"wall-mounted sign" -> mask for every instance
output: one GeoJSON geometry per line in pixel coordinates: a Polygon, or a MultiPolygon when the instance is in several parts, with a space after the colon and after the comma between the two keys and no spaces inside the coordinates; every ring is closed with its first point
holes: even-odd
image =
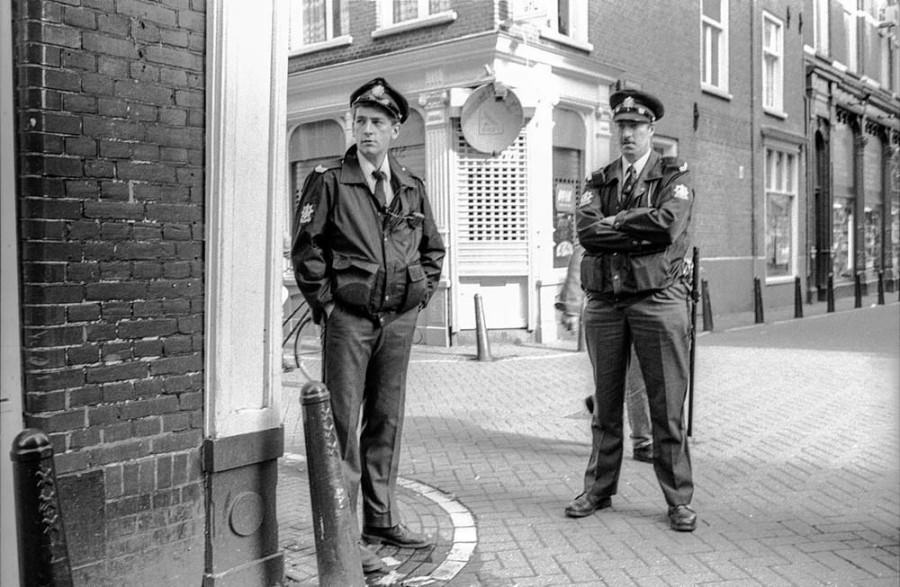
{"type": "Polygon", "coordinates": [[[512,143],[518,135],[524,123],[524,115],[522,105],[515,93],[510,89],[500,84],[493,82],[480,86],[468,97],[461,110],[461,125],[464,138],[475,150],[496,155],[512,143]]]}

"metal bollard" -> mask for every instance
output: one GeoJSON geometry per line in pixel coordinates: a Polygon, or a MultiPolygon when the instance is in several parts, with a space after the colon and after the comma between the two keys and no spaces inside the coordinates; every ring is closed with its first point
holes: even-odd
{"type": "Polygon", "coordinates": [[[755,323],[764,323],[764,313],[760,278],[754,276],[754,301],[755,323]]]}
{"type": "Polygon", "coordinates": [[[885,304],[885,293],[884,278],[884,274],[883,270],[879,270],[878,274],[877,291],[877,302],[880,306],[885,304]]]}
{"type": "Polygon", "coordinates": [[[319,584],[325,587],[339,587],[365,584],[362,571],[357,525],[353,519],[354,513],[343,477],[341,460],[330,402],[330,393],[322,382],[311,381],[302,386],[301,397],[311,502],[319,584]]]}
{"type": "Polygon", "coordinates": [[[861,272],[855,272],[854,279],[854,308],[861,308],[862,304],[862,297],[861,272]]]}
{"type": "Polygon", "coordinates": [[[796,276],[795,279],[794,311],[794,318],[803,318],[803,302],[800,276],[796,276]]]}
{"type": "Polygon", "coordinates": [[[487,331],[484,318],[482,299],[480,294],[474,294],[476,326],[477,358],[480,361],[492,361],[493,359],[491,354],[487,331]]]}
{"type": "Polygon", "coordinates": [[[21,584],[60,587],[73,585],[62,513],[60,508],[53,456],[53,448],[47,435],[39,429],[29,428],[19,433],[13,441],[10,457],[13,462],[13,477],[19,545],[19,564],[21,584]]]}
{"type": "Polygon", "coordinates": [[[827,302],[827,312],[832,314],[835,310],[834,285],[834,277],[833,273],[829,273],[827,279],[827,288],[826,292],[827,302]]]}
{"type": "Polygon", "coordinates": [[[702,307],[703,327],[703,331],[710,331],[714,330],[714,327],[708,283],[706,279],[701,279],[701,286],[702,307]]]}

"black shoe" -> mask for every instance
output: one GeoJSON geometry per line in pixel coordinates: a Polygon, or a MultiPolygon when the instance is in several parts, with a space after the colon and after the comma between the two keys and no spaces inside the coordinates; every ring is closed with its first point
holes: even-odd
{"type": "Polygon", "coordinates": [[[646,447],[634,448],[633,451],[633,459],[642,462],[651,463],[654,461],[653,446],[644,446],[646,447]]]}
{"type": "Polygon", "coordinates": [[[670,526],[673,530],[685,532],[691,532],[695,530],[697,517],[695,511],[689,506],[683,505],[669,507],[668,514],[670,526]]]}
{"type": "Polygon", "coordinates": [[[387,544],[403,548],[421,549],[433,546],[433,541],[425,535],[416,533],[410,530],[404,524],[399,524],[389,528],[379,528],[367,526],[363,529],[362,536],[364,540],[370,544],[387,544]]]}
{"type": "Polygon", "coordinates": [[[380,557],[365,545],[361,543],[359,544],[360,556],[363,572],[367,574],[378,572],[386,570],[386,566],[380,557]]]}
{"type": "Polygon", "coordinates": [[[596,499],[589,497],[585,492],[578,496],[566,506],[565,511],[566,516],[576,518],[589,516],[598,510],[607,508],[611,506],[611,497],[605,497],[596,499]]]}
{"type": "Polygon", "coordinates": [[[590,396],[586,396],[584,400],[585,406],[589,414],[593,414],[594,406],[594,399],[592,395],[588,395],[590,396]]]}

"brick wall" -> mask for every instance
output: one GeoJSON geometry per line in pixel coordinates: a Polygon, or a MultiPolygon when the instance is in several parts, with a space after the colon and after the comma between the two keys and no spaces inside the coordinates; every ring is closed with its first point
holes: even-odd
{"type": "Polygon", "coordinates": [[[204,72],[205,10],[204,0],[14,0],[15,60],[21,248],[22,262],[26,425],[44,429],[53,442],[72,562],[78,585],[195,583],[202,572],[203,508],[199,450],[203,435],[204,72]]]}

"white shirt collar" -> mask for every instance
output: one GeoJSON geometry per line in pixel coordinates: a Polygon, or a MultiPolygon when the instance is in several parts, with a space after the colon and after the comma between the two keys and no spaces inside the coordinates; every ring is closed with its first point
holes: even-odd
{"type": "MultiPolygon", "coordinates": [[[[366,158],[360,155],[358,158],[359,160],[361,170],[371,190],[374,191],[376,180],[372,174],[376,169],[374,165],[366,158]]],[[[388,158],[386,155],[380,168],[382,172],[384,172],[387,185],[385,190],[389,190],[391,174],[388,158]]]]}
{"type": "Polygon", "coordinates": [[[643,156],[636,160],[633,164],[628,162],[624,157],[621,158],[622,164],[622,176],[624,179],[628,166],[631,165],[634,167],[635,178],[640,175],[650,156],[652,149],[649,149],[643,156]]]}

